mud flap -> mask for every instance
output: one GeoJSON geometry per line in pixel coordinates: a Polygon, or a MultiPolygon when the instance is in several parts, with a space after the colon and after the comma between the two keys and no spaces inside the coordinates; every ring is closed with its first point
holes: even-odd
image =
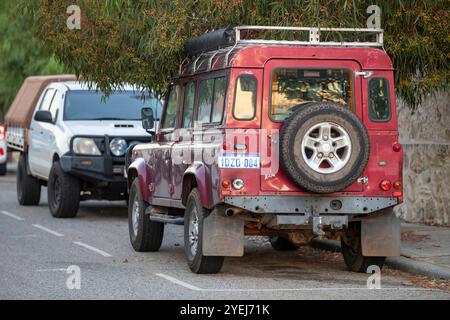
{"type": "Polygon", "coordinates": [[[208,217],[204,218],[203,225],[203,239],[202,237],[203,253],[204,256],[243,256],[244,252],[244,221],[237,216],[229,217],[224,216],[222,208],[215,208],[208,217]]]}
{"type": "Polygon", "coordinates": [[[393,212],[392,208],[388,208],[375,213],[362,220],[361,225],[361,243],[363,256],[376,256],[380,257],[391,256],[400,256],[400,222],[393,212]]]}

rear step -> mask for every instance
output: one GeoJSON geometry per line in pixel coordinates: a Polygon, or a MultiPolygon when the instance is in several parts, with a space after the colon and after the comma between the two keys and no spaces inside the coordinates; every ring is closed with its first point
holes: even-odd
{"type": "Polygon", "coordinates": [[[157,222],[164,223],[179,225],[184,225],[184,217],[178,216],[173,216],[165,214],[156,213],[152,213],[150,210],[150,220],[153,221],[157,222]]]}

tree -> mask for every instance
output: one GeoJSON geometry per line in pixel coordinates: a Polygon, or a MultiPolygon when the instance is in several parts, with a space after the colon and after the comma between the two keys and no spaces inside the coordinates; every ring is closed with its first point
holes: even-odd
{"type": "MultiPolygon", "coordinates": [[[[63,63],[88,80],[98,82],[101,88],[107,91],[123,82],[129,82],[163,92],[168,81],[177,74],[179,65],[184,57],[183,46],[188,39],[209,30],[216,29],[229,25],[269,25],[343,27],[364,27],[367,18],[366,9],[374,1],[324,0],[291,0],[269,1],[235,0],[230,1],[212,0],[175,0],[167,1],[145,0],[77,0],[82,12],[82,30],[69,30],[66,25],[67,15],[66,10],[73,0],[47,0],[37,1],[21,0],[24,6],[36,12],[33,18],[38,27],[40,37],[63,63]]],[[[386,49],[392,58],[396,69],[396,81],[397,93],[413,106],[418,105],[424,95],[449,87],[449,61],[449,0],[416,0],[402,1],[380,0],[376,2],[382,9],[383,27],[386,31],[385,38],[386,49]]]]}
{"type": "Polygon", "coordinates": [[[0,124],[2,121],[5,113],[15,96],[23,81],[27,76],[32,75],[59,73],[64,71],[62,65],[56,61],[52,54],[45,50],[41,41],[35,37],[35,31],[31,28],[30,17],[13,1],[0,1],[0,103],[0,124]]]}

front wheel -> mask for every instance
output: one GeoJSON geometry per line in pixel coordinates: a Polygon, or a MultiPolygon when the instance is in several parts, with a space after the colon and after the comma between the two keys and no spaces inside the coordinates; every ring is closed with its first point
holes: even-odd
{"type": "Polygon", "coordinates": [[[78,179],[64,172],[58,162],[54,162],[50,172],[47,191],[49,207],[52,216],[56,218],[72,218],[76,216],[79,208],[80,198],[80,183],[78,179]]]}
{"type": "Polygon", "coordinates": [[[188,197],[185,213],[184,228],[184,244],[187,261],[189,267],[193,273],[202,274],[212,274],[217,273],[221,270],[224,260],[224,256],[205,256],[202,254],[203,240],[203,222],[208,213],[208,211],[203,207],[198,189],[196,188],[191,191],[188,197]]]}
{"type": "Polygon", "coordinates": [[[383,267],[386,257],[373,257],[363,256],[362,252],[361,239],[361,222],[350,222],[348,228],[346,232],[341,238],[341,248],[344,261],[347,267],[351,271],[365,273],[370,266],[375,265],[381,269],[383,267]]]}
{"type": "Polygon", "coordinates": [[[141,197],[139,178],[136,178],[133,182],[129,192],[128,217],[129,234],[131,243],[135,251],[139,252],[158,251],[162,243],[164,232],[164,224],[159,222],[151,221],[149,217],[145,212],[149,206],[141,197]]]}

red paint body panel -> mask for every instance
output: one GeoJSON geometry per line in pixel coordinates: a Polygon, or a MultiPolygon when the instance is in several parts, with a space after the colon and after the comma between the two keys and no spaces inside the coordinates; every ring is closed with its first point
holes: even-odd
{"type": "MultiPolygon", "coordinates": [[[[282,128],[283,122],[273,122],[269,116],[269,106],[272,70],[279,67],[318,68],[346,68],[353,72],[354,113],[362,120],[368,131],[371,143],[370,160],[362,177],[367,177],[367,184],[357,182],[344,190],[333,195],[346,196],[392,197],[394,190],[382,191],[378,184],[386,178],[393,183],[402,180],[402,151],[395,152],[392,147],[398,140],[393,69],[391,60],[383,50],[373,48],[313,47],[289,46],[266,46],[250,45],[234,51],[230,55],[230,65],[224,69],[225,53],[220,53],[211,60],[212,69],[205,71],[199,71],[190,76],[185,68],[177,82],[182,87],[180,96],[184,97],[184,87],[186,83],[193,81],[198,85],[201,79],[218,75],[227,77],[227,86],[224,117],[221,125],[210,125],[197,132],[190,131],[180,139],[180,126],[183,107],[183,99],[179,98],[179,108],[176,128],[160,130],[158,142],[135,147],[135,163],[129,168],[137,170],[148,194],[144,198],[151,202],[152,197],[178,201],[185,197],[183,184],[188,176],[194,176],[205,207],[210,208],[223,201],[225,196],[260,195],[316,195],[300,188],[288,179],[281,169],[271,174],[270,170],[266,170],[270,165],[267,155],[278,151],[278,144],[272,143],[278,139],[276,131],[282,128]],[[233,114],[234,91],[236,84],[236,79],[242,74],[252,74],[257,80],[256,115],[252,120],[244,121],[235,119],[233,114]],[[389,82],[392,117],[386,122],[374,122],[369,119],[368,110],[368,80],[373,77],[385,77],[389,82]],[[217,163],[209,163],[196,159],[195,155],[198,150],[212,154],[216,159],[221,152],[233,152],[256,153],[261,155],[261,169],[219,169],[217,163]],[[237,192],[231,188],[222,189],[222,181],[227,180],[231,181],[236,178],[244,179],[245,187],[237,192]],[[193,161],[185,163],[167,159],[167,155],[179,154],[181,149],[184,156],[188,155],[193,161]],[[246,144],[255,138],[257,142],[252,150],[233,150],[237,143],[246,144]],[[369,70],[372,74],[367,78],[355,73],[369,70]],[[212,139],[215,134],[211,129],[225,135],[218,139],[212,139]],[[150,193],[148,189],[149,183],[154,183],[154,192],[150,193]],[[197,134],[205,138],[200,143],[196,141],[197,134]]],[[[197,89],[195,104],[197,106],[199,98],[197,89]]],[[[398,197],[400,203],[403,197],[398,197]]]]}

